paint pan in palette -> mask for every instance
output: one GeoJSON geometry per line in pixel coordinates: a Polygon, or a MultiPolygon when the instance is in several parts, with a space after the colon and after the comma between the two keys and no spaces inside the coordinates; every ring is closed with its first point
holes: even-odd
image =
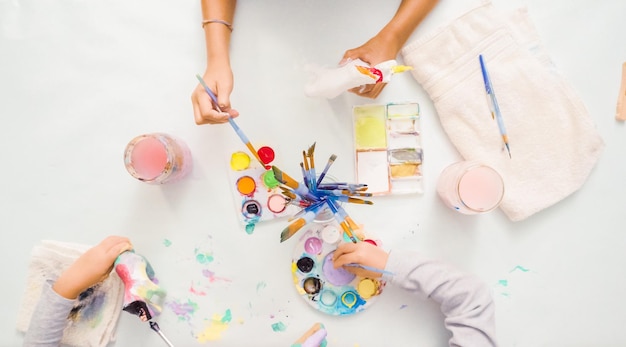
{"type": "MultiPolygon", "coordinates": [[[[332,221],[328,223],[313,223],[307,224],[294,248],[291,267],[293,282],[299,294],[310,306],[324,313],[337,316],[350,315],[360,312],[370,307],[382,293],[386,284],[385,280],[357,276],[342,268],[335,269],[332,260],[333,255],[339,244],[350,241],[336,221],[332,221]]],[[[375,245],[380,244],[380,240],[376,240],[373,236],[362,230],[364,241],[375,245]]]]}
{"type": "Polygon", "coordinates": [[[375,104],[354,106],[353,111],[355,154],[357,183],[368,184],[368,192],[376,195],[423,193],[423,180],[421,169],[423,154],[421,143],[421,131],[419,121],[419,103],[407,103],[375,104]]]}
{"type": "Polygon", "coordinates": [[[229,175],[229,184],[234,198],[236,211],[240,222],[245,226],[248,233],[253,232],[255,223],[293,215],[298,211],[297,207],[288,203],[279,188],[280,183],[275,178],[272,170],[267,170],[258,163],[252,160],[248,154],[244,152],[235,152],[231,155],[229,175]]]}

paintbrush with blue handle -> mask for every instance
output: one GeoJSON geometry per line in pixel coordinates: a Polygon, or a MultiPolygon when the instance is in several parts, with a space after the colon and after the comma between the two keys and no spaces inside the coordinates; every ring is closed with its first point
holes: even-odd
{"type": "MultiPolygon", "coordinates": [[[[253,146],[248,138],[237,124],[231,116],[229,116],[228,121],[239,137],[253,155],[257,160],[264,168],[269,169],[269,166],[264,163],[260,158],[257,151],[253,146]]],[[[200,75],[196,74],[197,78],[213,102],[215,108],[218,112],[223,113],[223,112],[219,106],[216,96],[206,84],[200,75]]]]}
{"type": "Polygon", "coordinates": [[[350,263],[343,266],[356,267],[361,268],[365,270],[382,274],[390,275],[394,275],[394,273],[392,272],[376,268],[360,264],[354,263],[350,263]]]}

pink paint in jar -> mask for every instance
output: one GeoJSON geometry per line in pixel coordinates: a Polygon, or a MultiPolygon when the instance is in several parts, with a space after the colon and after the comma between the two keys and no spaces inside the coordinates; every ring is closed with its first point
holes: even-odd
{"type": "Polygon", "coordinates": [[[504,183],[502,177],[496,170],[489,166],[477,161],[460,161],[445,168],[440,175],[437,186],[437,191],[440,197],[447,206],[461,213],[470,215],[483,213],[491,211],[499,206],[504,196],[504,183]]]}
{"type": "Polygon", "coordinates": [[[124,154],[124,161],[127,171],[135,178],[141,181],[152,184],[162,184],[175,182],[181,179],[191,171],[192,165],[192,159],[190,151],[185,142],[171,135],[163,133],[151,133],[137,136],[130,141],[126,147],[124,154]]]}

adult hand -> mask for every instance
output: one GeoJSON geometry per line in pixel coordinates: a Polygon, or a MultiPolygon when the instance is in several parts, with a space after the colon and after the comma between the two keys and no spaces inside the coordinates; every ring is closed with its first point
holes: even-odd
{"type": "Polygon", "coordinates": [[[203,79],[207,85],[214,93],[217,97],[218,105],[214,104],[202,85],[198,84],[194,90],[191,97],[194,113],[194,119],[197,125],[208,124],[219,124],[227,122],[229,117],[236,118],[239,114],[237,110],[231,108],[229,97],[233,89],[233,77],[232,70],[228,67],[214,68],[208,67],[203,77],[203,79]],[[217,111],[219,108],[222,112],[217,111]]]}
{"type": "MultiPolygon", "coordinates": [[[[397,44],[393,37],[385,38],[382,33],[379,33],[364,44],[355,48],[347,50],[339,64],[342,65],[351,60],[360,59],[372,66],[374,66],[382,62],[395,59],[401,46],[397,44]]],[[[376,83],[361,86],[350,89],[349,91],[363,97],[376,98],[387,84],[385,83],[376,83]]]]}
{"type": "Polygon", "coordinates": [[[74,299],[85,290],[107,278],[113,268],[113,264],[119,254],[125,251],[132,250],[133,246],[128,238],[119,236],[109,236],[102,241],[97,245],[89,249],[83,254],[67,269],[62,273],[52,287],[58,294],[68,299],[74,299]]]}
{"type": "Polygon", "coordinates": [[[350,266],[344,266],[352,263],[366,266],[382,270],[384,270],[388,259],[388,253],[381,248],[374,245],[368,242],[359,242],[357,243],[343,243],[338,246],[333,255],[333,263],[335,268],[343,266],[346,270],[362,277],[376,278],[381,276],[381,273],[369,271],[358,267],[350,266]]]}

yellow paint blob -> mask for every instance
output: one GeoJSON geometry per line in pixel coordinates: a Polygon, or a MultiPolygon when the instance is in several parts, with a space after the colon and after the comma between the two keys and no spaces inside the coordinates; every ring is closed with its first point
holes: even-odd
{"type": "Polygon", "coordinates": [[[198,334],[197,339],[198,342],[203,343],[209,341],[215,341],[221,339],[221,335],[228,327],[228,322],[223,322],[223,317],[217,314],[215,314],[212,318],[209,324],[202,332],[198,334]]]}
{"type": "Polygon", "coordinates": [[[413,67],[404,65],[396,65],[391,68],[393,73],[401,73],[407,71],[413,70],[413,67]]]}
{"type": "Polygon", "coordinates": [[[292,262],[292,267],[291,265],[292,271],[292,278],[297,290],[300,295],[302,295],[306,294],[306,293],[303,288],[299,285],[299,279],[296,274],[297,270],[297,266],[296,262],[292,262]]]}
{"type": "Polygon", "coordinates": [[[394,178],[415,176],[420,174],[419,169],[420,164],[416,163],[405,163],[401,164],[392,164],[390,167],[391,176],[394,178]]]}
{"type": "Polygon", "coordinates": [[[252,177],[248,176],[243,176],[237,180],[237,190],[243,195],[250,196],[255,191],[256,187],[256,183],[254,179],[252,177]]]}
{"type": "Polygon", "coordinates": [[[368,299],[372,297],[377,294],[378,290],[378,282],[372,279],[366,278],[364,279],[363,279],[359,282],[357,287],[357,291],[362,298],[364,299],[368,299]]]}
{"type": "Polygon", "coordinates": [[[251,159],[250,159],[249,155],[243,152],[239,151],[232,154],[231,157],[230,165],[233,170],[238,171],[244,170],[248,168],[250,164],[251,159]]]}
{"type": "Polygon", "coordinates": [[[355,139],[357,148],[362,149],[378,149],[387,147],[386,134],[386,126],[384,118],[378,117],[365,116],[357,119],[355,123],[355,139]]]}

